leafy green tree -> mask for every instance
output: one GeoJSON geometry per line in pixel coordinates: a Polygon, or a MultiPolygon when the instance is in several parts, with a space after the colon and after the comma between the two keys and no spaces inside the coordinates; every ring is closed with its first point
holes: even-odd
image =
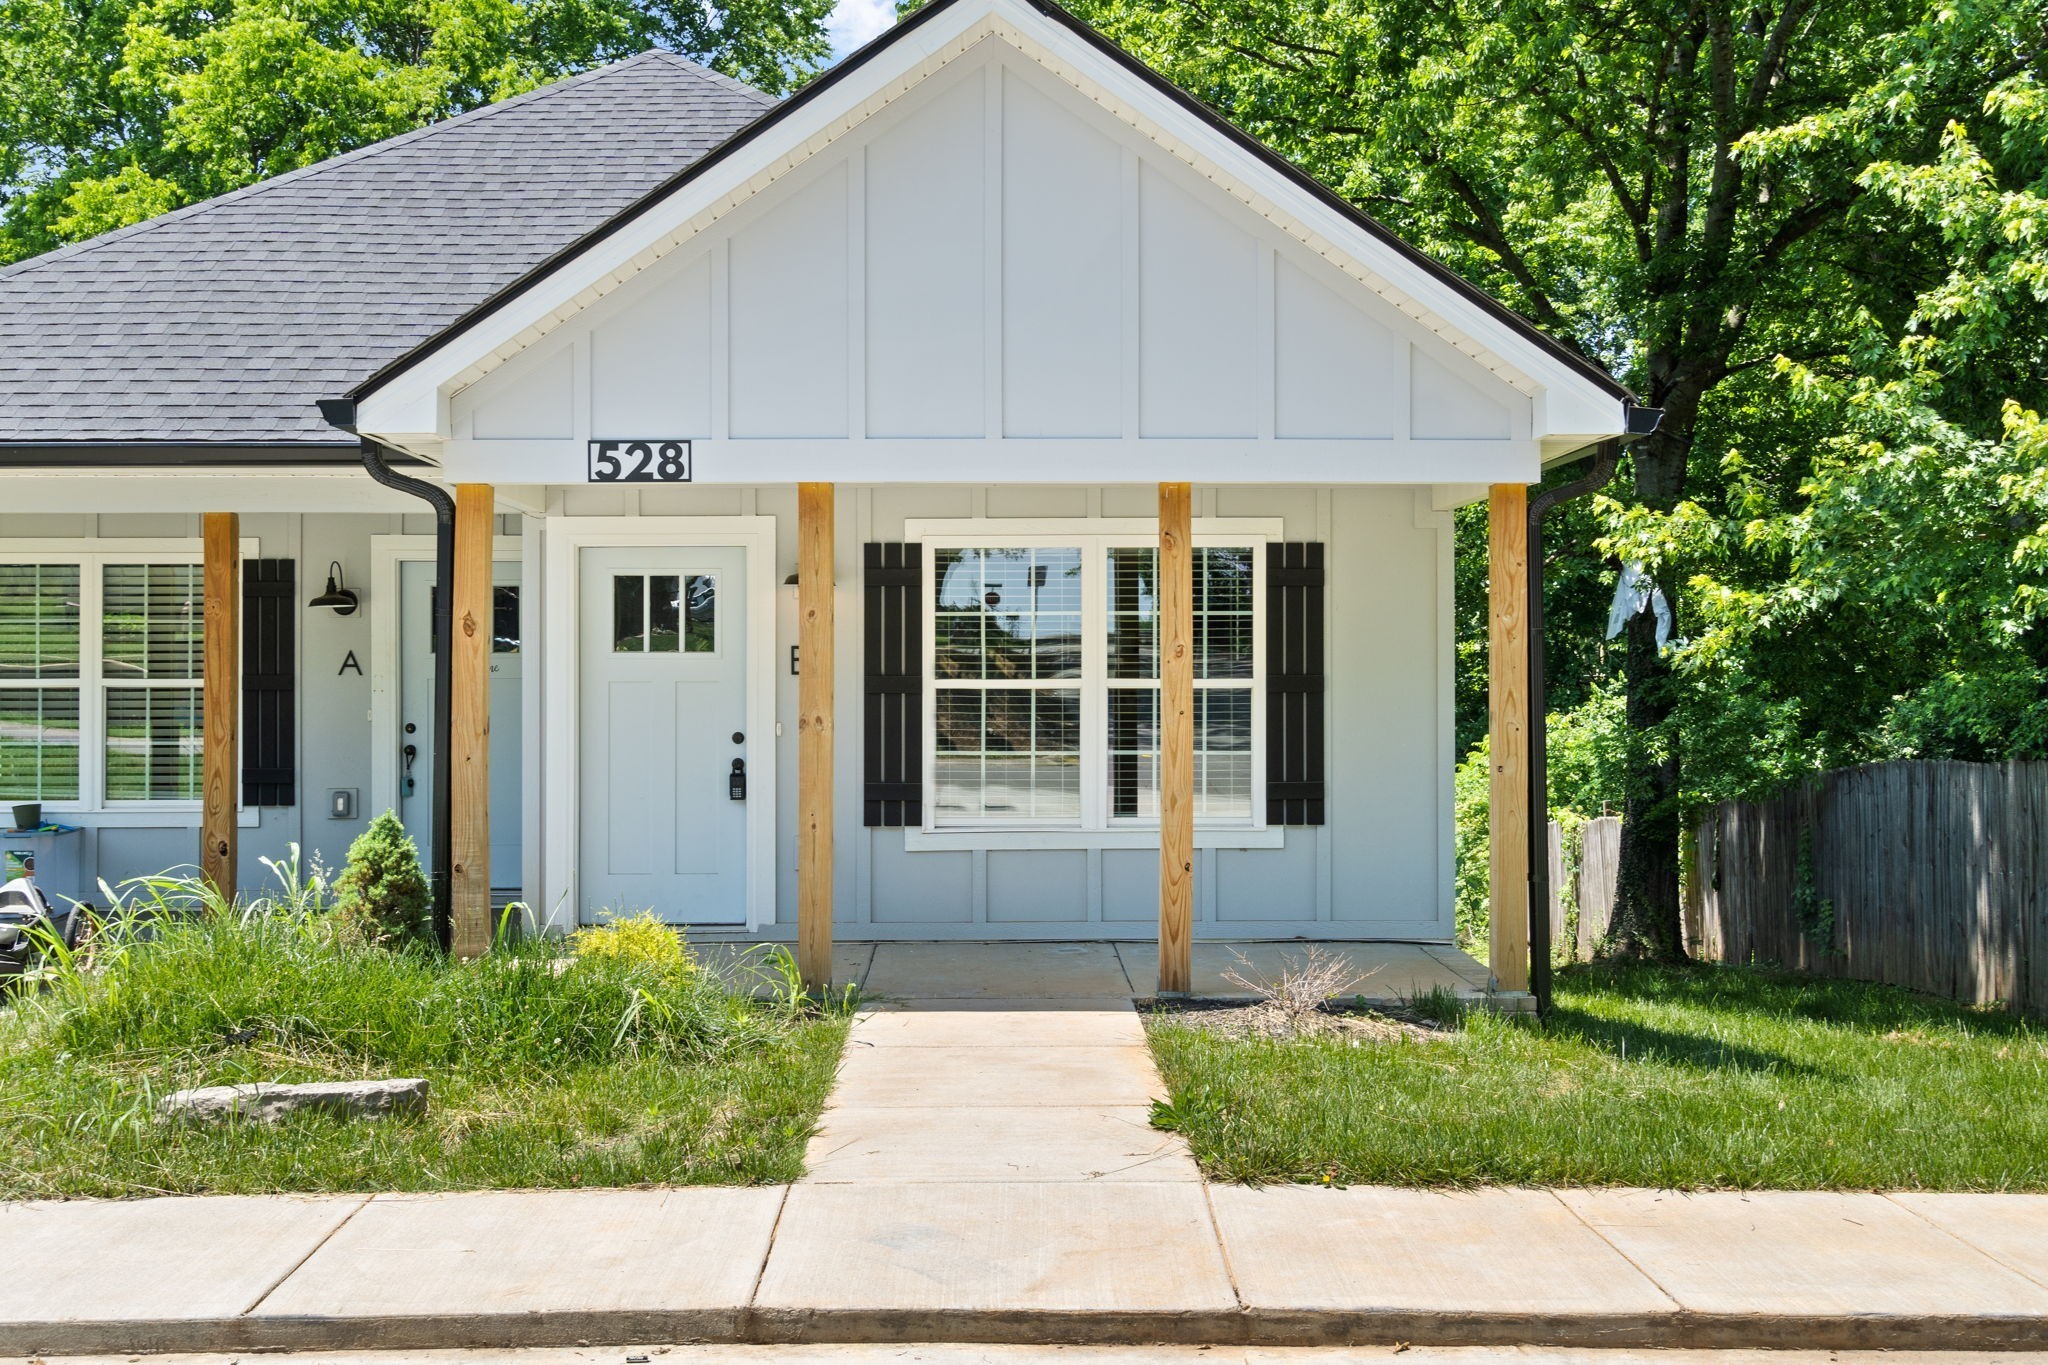
{"type": "Polygon", "coordinates": [[[674,49],[772,92],[784,92],[816,70],[829,53],[823,27],[830,0],[0,0],[0,263],[109,230],[657,46],[674,49]]]}
{"type": "MultiPolygon", "coordinates": [[[[1943,119],[1982,100],[1985,69],[1926,36],[1950,20],[1911,0],[1833,6],[1814,0],[1683,0],[1347,0],[1320,6],[1278,0],[1091,0],[1084,12],[1246,128],[1627,379],[1665,418],[1657,434],[1633,448],[1620,502],[1635,513],[1606,548],[1644,557],[1675,600],[1691,566],[1655,553],[1678,543],[1664,522],[1685,515],[1689,490],[1717,476],[1723,453],[1760,434],[1774,461],[1784,452],[1760,395],[1780,355],[1809,365],[1845,358],[1862,318],[1896,329],[1911,311],[1926,228],[1863,178],[1873,160],[1929,155],[1943,119]],[[1862,97],[1889,82],[1905,96],[1888,104],[1862,97]]],[[[1630,735],[1616,948],[1627,955],[1681,957],[1678,889],[1683,681],[1643,615],[1619,643],[1630,735]]]]}
{"type": "MultiPolygon", "coordinates": [[[[1699,575],[1703,631],[1684,664],[1700,688],[1762,690],[1780,697],[1791,728],[1816,740],[1817,764],[1902,756],[1990,759],[2048,756],[2048,631],[2043,599],[2048,535],[2048,295],[2048,89],[2040,53],[2048,25],[2041,8],[1962,13],[1921,36],[1922,62],[1971,60],[1990,84],[1975,117],[1948,123],[1937,154],[1918,164],[1883,159],[1865,168],[1860,183],[1938,236],[1941,268],[1901,329],[1863,318],[1851,366],[1784,364],[1789,400],[1827,430],[1797,490],[1788,498],[1736,459],[1728,463],[1736,516],[1686,518],[1675,535],[1697,559],[1701,542],[1727,540],[1774,571],[1758,581],[1725,570],[1699,575]]],[[[1855,137],[1870,108],[1905,96],[1898,81],[1884,81],[1820,125],[1788,128],[1758,149],[1766,157],[1809,137],[1855,137]]]]}

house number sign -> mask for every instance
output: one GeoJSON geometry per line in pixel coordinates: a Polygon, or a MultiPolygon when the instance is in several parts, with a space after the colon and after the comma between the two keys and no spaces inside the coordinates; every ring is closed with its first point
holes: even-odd
{"type": "Polygon", "coordinates": [[[687,440],[591,440],[588,444],[588,483],[627,482],[691,482],[691,442],[687,440]]]}

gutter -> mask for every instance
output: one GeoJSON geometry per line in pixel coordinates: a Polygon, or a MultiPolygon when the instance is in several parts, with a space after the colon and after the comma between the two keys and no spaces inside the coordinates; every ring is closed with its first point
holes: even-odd
{"type": "Polygon", "coordinates": [[[1556,506],[1602,490],[1613,478],[1623,448],[1656,432],[1664,412],[1627,403],[1624,407],[1626,434],[1576,451],[1568,459],[1593,451],[1592,469],[1579,479],[1545,490],[1529,500],[1527,508],[1528,734],[1529,750],[1528,805],[1528,891],[1530,984],[1540,1018],[1548,1016],[1552,1001],[1552,934],[1548,849],[1549,801],[1547,769],[1543,517],[1556,506]]]}
{"type": "MultiPolygon", "coordinates": [[[[432,630],[434,643],[433,758],[430,829],[432,854],[429,872],[433,933],[443,953],[452,948],[451,890],[452,886],[451,803],[453,766],[452,741],[452,670],[453,632],[452,589],[455,559],[455,504],[451,495],[438,485],[395,471],[389,462],[393,452],[369,437],[360,437],[360,463],[374,480],[385,487],[420,498],[432,507],[436,520],[436,563],[438,591],[433,594],[432,630]]],[[[356,428],[356,404],[351,398],[319,400],[320,413],[336,428],[354,433],[356,428]]]]}

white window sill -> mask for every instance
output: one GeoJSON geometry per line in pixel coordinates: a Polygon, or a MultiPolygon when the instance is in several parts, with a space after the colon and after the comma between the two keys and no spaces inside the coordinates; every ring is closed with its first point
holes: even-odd
{"type": "MultiPolygon", "coordinates": [[[[189,802],[126,803],[95,809],[44,802],[43,811],[45,821],[88,828],[199,828],[203,814],[202,804],[189,802]]],[[[260,808],[239,808],[236,823],[238,828],[257,828],[260,824],[260,808]]]]}
{"type": "MultiPolygon", "coordinates": [[[[1108,830],[1052,829],[991,829],[905,830],[906,851],[952,851],[1034,849],[1158,849],[1158,829],[1114,829],[1108,830]]],[[[1285,846],[1285,828],[1196,828],[1196,848],[1247,849],[1273,849],[1285,846]]]]}

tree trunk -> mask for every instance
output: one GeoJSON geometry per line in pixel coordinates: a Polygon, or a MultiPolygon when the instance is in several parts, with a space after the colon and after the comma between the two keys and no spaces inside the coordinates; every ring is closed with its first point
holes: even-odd
{"type": "MultiPolygon", "coordinates": [[[[1677,703],[1675,674],[1667,657],[1657,648],[1655,615],[1647,610],[1629,620],[1625,633],[1626,718],[1628,725],[1627,785],[1618,862],[1616,899],[1604,952],[1609,956],[1667,962],[1685,961],[1679,881],[1681,757],[1673,718],[1677,703]]],[[[1631,451],[1638,501],[1659,511],[1670,512],[1682,496],[1700,395],[1679,390],[1669,397],[1661,429],[1631,451]]],[[[1675,583],[1658,577],[1675,619],[1680,605],[1675,583]]]]}
{"type": "Polygon", "coordinates": [[[1680,759],[1675,728],[1670,724],[1675,708],[1675,678],[1670,664],[1657,648],[1655,616],[1645,611],[1627,623],[1625,660],[1629,754],[1615,903],[1604,952],[1609,956],[1675,962],[1684,960],[1679,880],[1680,814],[1680,759]]]}

